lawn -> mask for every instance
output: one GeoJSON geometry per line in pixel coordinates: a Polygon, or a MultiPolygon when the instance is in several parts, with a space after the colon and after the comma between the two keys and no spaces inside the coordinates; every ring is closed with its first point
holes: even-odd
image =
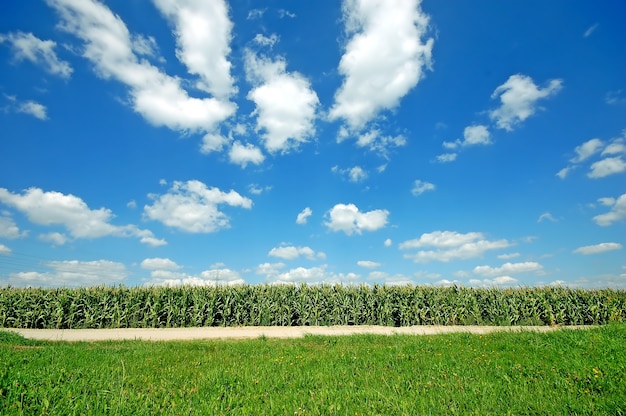
{"type": "Polygon", "coordinates": [[[35,342],[7,332],[0,332],[0,413],[8,415],[26,414],[191,415],[437,415],[458,414],[495,415],[574,414],[623,415],[626,410],[626,324],[612,324],[582,331],[564,330],[547,333],[521,332],[472,335],[464,333],[429,336],[385,336],[363,335],[333,337],[309,336],[299,339],[273,339],[158,342],[139,341],[76,343],[35,342]]]}

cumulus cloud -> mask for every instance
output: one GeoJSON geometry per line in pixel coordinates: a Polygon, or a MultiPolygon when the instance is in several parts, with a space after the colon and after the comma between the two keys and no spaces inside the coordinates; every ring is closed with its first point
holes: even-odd
{"type": "Polygon", "coordinates": [[[352,204],[340,204],[335,205],[327,214],[329,221],[324,224],[334,232],[343,231],[346,235],[360,234],[364,231],[375,231],[384,227],[388,222],[389,211],[380,209],[367,212],[360,212],[356,205],[352,204]]]}
{"type": "Polygon", "coordinates": [[[605,158],[591,164],[587,177],[594,179],[601,178],[626,171],[626,162],[622,159],[622,155],[626,155],[626,143],[625,145],[626,132],[622,132],[624,136],[612,139],[607,145],[599,138],[594,138],[587,141],[578,146],[574,150],[577,155],[569,160],[572,164],[560,170],[557,174],[563,180],[570,172],[595,155],[599,154],[605,158]]]}
{"type": "Polygon", "coordinates": [[[312,214],[312,210],[308,207],[306,207],[298,214],[296,219],[296,223],[302,225],[307,223],[308,219],[312,214]]]}
{"type": "Polygon", "coordinates": [[[158,9],[173,24],[177,45],[176,54],[179,60],[187,66],[189,73],[196,75],[201,79],[195,86],[219,98],[226,98],[236,92],[233,79],[230,74],[231,64],[227,58],[230,53],[231,32],[233,25],[228,16],[228,7],[225,1],[221,0],[206,1],[200,0],[153,0],[158,9]]]}
{"type": "Polygon", "coordinates": [[[167,193],[162,195],[150,194],[149,197],[154,201],[152,205],[146,205],[143,212],[147,218],[158,221],[169,227],[192,233],[211,233],[230,226],[228,216],[217,208],[224,204],[234,207],[240,207],[248,209],[252,208],[252,201],[233,190],[224,192],[215,187],[208,188],[204,183],[196,180],[190,180],[186,182],[175,181],[167,193]]]}
{"type": "Polygon", "coordinates": [[[405,254],[404,258],[411,259],[417,263],[424,263],[432,261],[448,262],[455,259],[467,259],[482,256],[487,250],[496,250],[509,247],[513,244],[504,239],[493,241],[486,240],[482,233],[476,232],[472,232],[464,234],[452,231],[435,231],[431,233],[425,233],[419,238],[402,242],[398,247],[402,250],[408,250],[419,249],[415,254],[405,254]],[[422,250],[425,248],[430,248],[430,250],[422,250]]]}
{"type": "MultiPolygon", "coordinates": [[[[356,143],[358,147],[366,148],[373,152],[378,154],[383,157],[387,158],[392,149],[405,146],[407,142],[406,138],[402,135],[391,136],[382,134],[380,130],[377,129],[373,129],[358,135],[356,143]]],[[[342,128],[339,133],[338,142],[345,140],[350,135],[346,129],[342,128]]]]}
{"type": "Polygon", "coordinates": [[[177,270],[182,267],[178,265],[173,261],[167,258],[148,258],[143,260],[140,264],[141,268],[148,270],[177,270]]]}
{"type": "Polygon", "coordinates": [[[315,134],[315,127],[314,123],[319,102],[317,95],[306,78],[297,72],[287,72],[285,58],[279,57],[273,61],[266,57],[260,56],[248,49],[245,55],[245,67],[247,78],[255,87],[248,93],[247,98],[255,103],[256,109],[252,115],[256,115],[256,132],[261,131],[261,138],[267,151],[274,153],[278,152],[287,153],[291,150],[298,148],[300,144],[305,143],[315,134]]]}
{"type": "Polygon", "coordinates": [[[40,272],[31,271],[14,273],[10,274],[7,283],[15,287],[81,287],[101,285],[117,285],[123,283],[128,276],[128,272],[123,264],[106,260],[86,261],[70,260],[72,261],[53,261],[42,264],[50,271],[40,272]]]}
{"type": "Polygon", "coordinates": [[[67,241],[69,241],[68,237],[64,234],[57,232],[52,232],[48,233],[41,234],[37,237],[42,241],[47,242],[52,244],[58,246],[64,245],[67,241]]]}
{"type": "MultiPolygon", "coordinates": [[[[132,36],[121,18],[100,2],[93,0],[47,0],[48,4],[59,12],[61,20],[60,27],[69,33],[73,34],[84,42],[83,56],[92,62],[98,75],[106,79],[112,78],[124,84],[129,88],[131,104],[134,110],[155,126],[165,126],[173,130],[188,132],[213,132],[218,124],[234,114],[237,106],[233,103],[216,97],[202,98],[190,97],[181,85],[181,79],[167,75],[144,59],[139,59],[133,49],[132,36]]],[[[208,67],[200,68],[206,60],[206,52],[199,52],[199,56],[192,58],[190,54],[198,44],[192,41],[193,45],[178,37],[179,57],[187,64],[193,65],[188,69],[193,73],[198,73],[208,89],[217,91],[221,89],[228,90],[231,86],[223,87],[228,82],[216,81],[224,73],[211,62],[208,67]]],[[[185,3],[184,10],[194,10],[195,6],[202,9],[198,11],[199,15],[194,18],[193,27],[200,27],[207,23],[205,10],[212,7],[219,9],[218,2],[189,2],[185,3]]],[[[227,23],[216,14],[208,22],[222,22],[212,35],[217,38],[220,31],[224,37],[227,23]]],[[[226,50],[220,40],[210,41],[210,47],[213,52],[226,50]]],[[[185,40],[189,32],[178,26],[184,19],[175,24],[181,35],[185,33],[185,40]]],[[[162,7],[170,7],[170,2],[160,1],[162,7]]],[[[215,58],[219,67],[222,60],[215,58]]]]}
{"type": "Polygon", "coordinates": [[[27,232],[22,232],[11,217],[5,216],[0,216],[0,238],[15,239],[25,237],[27,234],[27,232]]]}
{"type": "Polygon", "coordinates": [[[12,45],[13,56],[16,61],[28,60],[34,64],[40,66],[49,73],[66,79],[70,78],[73,70],[69,63],[58,58],[55,51],[56,42],[49,40],[41,40],[31,33],[17,32],[0,35],[0,43],[8,42],[12,45]]]}
{"type": "Polygon", "coordinates": [[[117,226],[110,223],[114,216],[110,209],[104,208],[94,210],[90,209],[82,199],[70,194],[66,195],[58,192],[45,192],[38,188],[29,188],[21,194],[13,193],[4,188],[0,188],[0,202],[12,207],[25,214],[32,223],[46,226],[61,225],[65,227],[73,238],[81,238],[90,239],[108,236],[129,237],[138,237],[142,243],[154,246],[166,244],[164,240],[156,239],[151,231],[140,229],[134,225],[117,226]]]}
{"type": "Polygon", "coordinates": [[[610,251],[622,249],[622,245],[618,243],[612,242],[608,242],[606,243],[602,243],[594,245],[584,246],[578,248],[572,251],[574,253],[586,255],[598,254],[610,251]]]}
{"type": "Polygon", "coordinates": [[[440,163],[449,163],[455,161],[457,157],[457,153],[446,153],[436,156],[436,161],[440,163]]]}
{"type": "Polygon", "coordinates": [[[357,262],[357,265],[361,267],[371,269],[375,269],[381,267],[382,263],[366,260],[362,260],[357,262]]]}
{"type": "Polygon", "coordinates": [[[0,255],[9,255],[12,251],[9,247],[3,244],[0,244],[0,255]]]}
{"type": "Polygon", "coordinates": [[[225,286],[244,285],[245,281],[238,272],[227,268],[214,268],[202,272],[198,275],[193,275],[169,269],[155,269],[150,272],[150,279],[144,279],[144,285],[149,286],[165,286],[169,287],[186,286],[208,286],[212,287],[219,286],[225,286]]]}
{"type": "Polygon", "coordinates": [[[476,274],[487,277],[494,277],[506,275],[535,272],[539,272],[543,270],[543,266],[536,262],[528,262],[512,263],[508,262],[499,267],[492,267],[487,265],[477,266],[473,269],[473,273],[476,274]]]}
{"type": "Polygon", "coordinates": [[[326,258],[325,253],[321,252],[316,253],[314,250],[307,246],[301,247],[290,246],[284,245],[270,249],[268,256],[280,258],[287,260],[292,260],[302,256],[310,260],[314,260],[317,258],[322,259],[326,258]]]}
{"type": "Polygon", "coordinates": [[[476,287],[492,287],[509,286],[513,286],[517,284],[518,280],[512,277],[508,276],[500,276],[493,279],[470,279],[469,282],[470,285],[476,287]]]}
{"type": "Polygon", "coordinates": [[[265,159],[265,157],[260,149],[252,144],[249,143],[243,144],[238,141],[233,143],[229,152],[229,159],[231,163],[237,164],[244,168],[250,163],[257,165],[261,164],[265,159]]]}
{"type": "Polygon", "coordinates": [[[386,247],[390,247],[392,244],[392,240],[389,238],[387,238],[384,242],[384,246],[386,247]]]}
{"type": "Polygon", "coordinates": [[[335,95],[335,101],[328,116],[332,120],[343,119],[351,131],[355,132],[360,130],[381,111],[395,108],[401,99],[415,86],[423,76],[424,68],[430,66],[434,39],[423,40],[428,29],[429,17],[421,11],[419,0],[346,0],[343,4],[343,17],[346,33],[349,38],[339,65],[339,71],[344,77],[343,83],[335,95]]]}
{"type": "Polygon", "coordinates": [[[490,133],[487,126],[483,125],[473,125],[467,126],[464,130],[464,137],[463,141],[459,140],[452,142],[443,142],[443,147],[447,149],[455,149],[462,146],[484,145],[491,144],[490,133]]]}
{"type": "Polygon", "coordinates": [[[368,177],[368,173],[364,169],[359,166],[355,166],[351,168],[341,169],[337,166],[333,166],[331,169],[332,172],[335,173],[346,176],[350,182],[359,182],[364,180],[368,177]]]}
{"type": "Polygon", "coordinates": [[[620,157],[610,157],[596,162],[591,165],[589,173],[586,175],[590,178],[600,178],[619,173],[626,171],[626,162],[620,157]]]}
{"type": "Polygon", "coordinates": [[[23,102],[17,104],[16,111],[22,113],[30,115],[38,119],[43,121],[47,120],[47,110],[45,106],[41,104],[31,100],[23,102]]]}
{"type": "Polygon", "coordinates": [[[595,154],[601,150],[604,144],[599,138],[594,138],[576,147],[575,150],[576,156],[569,161],[575,163],[579,163],[584,161],[595,154]]]}
{"type": "Polygon", "coordinates": [[[353,273],[338,273],[328,272],[326,265],[311,268],[299,267],[283,272],[279,272],[284,266],[281,262],[277,265],[272,265],[267,263],[257,267],[257,273],[265,275],[266,282],[270,284],[297,284],[301,283],[312,284],[348,284],[357,282],[361,276],[353,273]]]}
{"type": "Polygon", "coordinates": [[[611,207],[611,210],[607,213],[595,216],[593,219],[598,225],[603,226],[608,226],[615,222],[619,221],[626,218],[626,192],[616,199],[605,199],[606,205],[611,207]],[[611,200],[614,202],[610,205],[609,203],[611,200]]]}
{"type": "Polygon", "coordinates": [[[411,191],[413,195],[418,196],[416,195],[420,195],[425,192],[435,190],[435,185],[431,183],[424,181],[419,180],[415,180],[414,185],[411,191]]]}
{"type": "Polygon", "coordinates": [[[539,88],[533,81],[531,77],[521,74],[511,75],[505,83],[497,87],[492,94],[491,99],[499,98],[501,103],[500,107],[494,110],[489,113],[490,118],[496,122],[497,127],[509,131],[534,114],[539,108],[537,104],[539,100],[547,98],[556,94],[562,87],[562,81],[558,79],[550,80],[548,84],[545,88],[539,88]]]}

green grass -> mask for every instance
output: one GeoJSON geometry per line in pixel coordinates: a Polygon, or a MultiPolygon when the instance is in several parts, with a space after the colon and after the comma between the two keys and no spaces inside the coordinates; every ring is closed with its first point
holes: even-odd
{"type": "Polygon", "coordinates": [[[588,330],[565,330],[546,333],[520,332],[483,335],[451,334],[432,336],[384,336],[362,335],[335,337],[310,336],[291,340],[272,339],[171,342],[128,341],[87,343],[41,342],[26,340],[12,333],[0,332],[0,414],[46,414],[69,415],[79,414],[138,415],[168,414],[179,415],[384,415],[449,414],[504,415],[573,414],[624,415],[626,409],[626,324],[613,324],[588,330]]]}

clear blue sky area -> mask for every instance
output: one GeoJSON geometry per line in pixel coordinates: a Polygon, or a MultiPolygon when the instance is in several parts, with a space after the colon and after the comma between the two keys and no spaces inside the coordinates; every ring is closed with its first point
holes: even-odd
{"type": "Polygon", "coordinates": [[[626,288],[626,3],[618,1],[374,0],[315,1],[131,0],[0,1],[0,286],[71,287],[99,285],[195,285],[275,283],[409,284],[502,287],[557,285],[590,288],[626,288]]]}

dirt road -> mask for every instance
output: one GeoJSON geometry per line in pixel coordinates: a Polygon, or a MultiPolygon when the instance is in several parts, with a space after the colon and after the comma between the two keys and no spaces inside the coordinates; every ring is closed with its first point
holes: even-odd
{"type": "Polygon", "coordinates": [[[455,332],[464,332],[476,334],[484,334],[496,331],[525,331],[546,332],[561,329],[585,329],[591,326],[513,326],[509,327],[499,326],[421,326],[399,327],[369,326],[320,326],[298,327],[277,327],[212,327],[190,328],[144,329],[67,329],[63,330],[49,329],[0,329],[14,332],[30,339],[60,341],[94,341],[117,340],[139,340],[162,341],[202,339],[240,339],[265,337],[272,338],[295,338],[302,337],[308,334],[331,336],[336,335],[371,334],[391,335],[396,334],[424,335],[439,334],[455,332]]]}

